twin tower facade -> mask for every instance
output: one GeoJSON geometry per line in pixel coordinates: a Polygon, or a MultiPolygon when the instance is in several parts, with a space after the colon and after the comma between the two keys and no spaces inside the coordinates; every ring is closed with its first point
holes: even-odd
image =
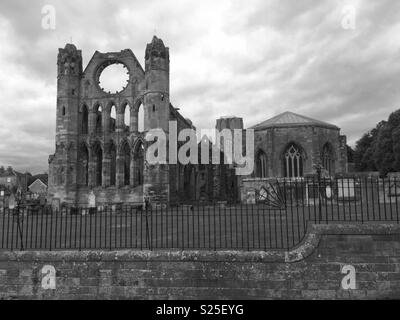
{"type": "MultiPolygon", "coordinates": [[[[143,199],[147,197],[151,203],[165,203],[192,196],[195,188],[196,167],[190,166],[155,164],[147,164],[145,158],[146,142],[143,137],[147,131],[154,128],[161,129],[168,135],[169,121],[177,121],[179,130],[192,127],[191,121],[184,118],[170,102],[169,69],[169,50],[160,38],[154,37],[146,48],[144,70],[130,49],[119,52],[101,53],[96,51],[84,71],[82,67],[82,53],[73,44],[68,44],[58,52],[56,131],[56,149],[54,154],[49,157],[49,177],[48,200],[54,206],[74,206],[105,205],[118,203],[125,204],[143,203],[143,199]],[[111,93],[100,87],[100,76],[103,70],[113,64],[122,64],[128,71],[129,79],[125,87],[119,92],[111,93]],[[138,120],[139,108],[143,108],[143,131],[139,131],[138,120]],[[129,108],[129,119],[125,119],[127,113],[125,108],[129,108]],[[114,108],[116,116],[111,115],[114,108]]],[[[214,172],[210,172],[211,176],[219,176],[214,172]]],[[[222,192],[213,190],[214,195],[222,192]]],[[[211,167],[210,171],[219,169],[211,167]]]]}

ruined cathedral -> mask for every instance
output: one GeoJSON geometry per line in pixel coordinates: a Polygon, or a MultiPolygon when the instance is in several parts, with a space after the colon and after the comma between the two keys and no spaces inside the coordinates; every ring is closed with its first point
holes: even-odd
{"type": "MultiPolygon", "coordinates": [[[[302,179],[315,173],[316,164],[320,164],[327,176],[347,173],[346,137],[340,134],[340,128],[334,125],[290,112],[285,112],[252,127],[254,131],[254,172],[247,177],[235,175],[234,165],[223,164],[224,155],[221,150],[221,163],[208,165],[150,164],[146,162],[145,155],[148,145],[144,139],[145,133],[151,129],[161,129],[168,134],[170,121],[176,121],[178,130],[194,127],[191,120],[187,119],[170,103],[169,78],[169,50],[160,38],[154,37],[145,49],[145,69],[140,64],[131,50],[126,49],[119,52],[101,53],[96,51],[83,71],[82,54],[73,44],[67,44],[58,54],[56,128],[56,151],[49,158],[49,175],[48,200],[54,207],[67,206],[87,207],[94,198],[96,206],[119,204],[142,204],[145,198],[153,204],[161,203],[178,204],[188,201],[245,201],[247,191],[256,192],[268,178],[302,179]],[[109,92],[100,87],[100,76],[106,68],[115,64],[121,64],[126,68],[128,75],[127,85],[118,92],[109,92]],[[143,127],[139,129],[139,109],[143,114],[143,127]]],[[[244,129],[242,117],[223,117],[216,120],[216,129],[244,129]]]]}
{"type": "Polygon", "coordinates": [[[234,175],[226,166],[215,165],[205,166],[197,165],[163,164],[151,165],[145,162],[146,143],[144,139],[145,134],[149,129],[160,128],[168,133],[169,121],[177,121],[178,131],[185,128],[194,128],[190,120],[184,118],[170,102],[169,85],[169,50],[160,38],[154,37],[145,52],[145,66],[144,70],[130,49],[118,52],[102,53],[96,51],[84,70],[82,66],[82,53],[72,44],[67,44],[64,49],[59,49],[57,61],[58,70],[57,79],[56,140],[56,152],[49,157],[49,177],[48,200],[54,206],[87,206],[89,202],[89,195],[94,195],[97,205],[120,204],[141,204],[146,196],[151,203],[176,203],[188,200],[198,200],[223,199],[236,196],[228,186],[232,186],[234,175]],[[128,71],[129,79],[126,86],[119,92],[107,92],[100,87],[100,76],[104,69],[113,64],[122,64],[128,71]],[[139,131],[138,114],[143,107],[143,130],[139,131]],[[129,107],[129,120],[124,118],[129,107]],[[115,111],[115,119],[110,115],[115,111]]]}

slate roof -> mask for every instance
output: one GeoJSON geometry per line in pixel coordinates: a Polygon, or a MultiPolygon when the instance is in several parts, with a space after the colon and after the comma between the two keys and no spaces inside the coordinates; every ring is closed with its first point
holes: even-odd
{"type": "Polygon", "coordinates": [[[31,176],[29,177],[28,182],[27,181],[28,186],[32,184],[32,183],[38,179],[43,182],[43,183],[47,185],[48,183],[48,174],[36,174],[38,175],[31,176]]]}
{"type": "Polygon", "coordinates": [[[47,186],[41,179],[37,179],[31,184],[30,184],[28,188],[30,189],[36,186],[38,187],[43,186],[47,188],[47,186]]]}
{"type": "Polygon", "coordinates": [[[283,127],[304,126],[315,126],[335,129],[339,129],[338,127],[332,124],[301,115],[288,111],[287,111],[254,126],[250,128],[256,130],[261,130],[269,128],[283,127]]]}

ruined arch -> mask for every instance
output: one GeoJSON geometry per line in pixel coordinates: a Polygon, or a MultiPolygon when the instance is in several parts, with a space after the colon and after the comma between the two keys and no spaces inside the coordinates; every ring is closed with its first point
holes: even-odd
{"type": "Polygon", "coordinates": [[[79,122],[80,126],[79,126],[81,135],[82,134],[88,134],[89,118],[89,109],[87,105],[86,104],[82,104],[80,109],[79,116],[79,122]]]}
{"type": "Polygon", "coordinates": [[[119,154],[121,161],[121,173],[122,183],[120,183],[124,186],[129,186],[131,183],[131,149],[129,144],[127,140],[126,139],[122,141],[122,142],[119,149],[119,154]]]}
{"type": "Polygon", "coordinates": [[[143,139],[138,139],[135,143],[133,147],[133,182],[134,186],[136,186],[143,185],[144,181],[144,163],[145,153],[144,144],[142,140],[143,139]]]}
{"type": "Polygon", "coordinates": [[[112,101],[111,101],[107,109],[107,113],[109,121],[108,129],[110,133],[116,132],[117,122],[117,109],[116,104],[112,101]]]}
{"type": "Polygon", "coordinates": [[[129,132],[130,130],[131,124],[131,120],[132,108],[130,103],[128,102],[130,101],[125,101],[121,104],[120,113],[122,116],[122,123],[124,130],[122,131],[129,132]]]}
{"type": "Polygon", "coordinates": [[[110,186],[116,186],[117,176],[117,150],[115,145],[113,141],[111,140],[109,143],[109,149],[110,169],[110,186]]]}
{"type": "Polygon", "coordinates": [[[144,116],[143,99],[137,99],[135,103],[133,109],[132,107],[132,112],[131,119],[132,117],[131,125],[132,127],[131,132],[143,132],[144,130],[144,116]]]}
{"type": "Polygon", "coordinates": [[[93,110],[94,116],[94,132],[97,134],[101,134],[103,131],[102,125],[103,113],[103,109],[101,104],[100,103],[96,103],[94,106],[93,110]]]}
{"type": "Polygon", "coordinates": [[[97,186],[102,186],[103,178],[102,180],[103,164],[103,149],[100,143],[101,142],[96,141],[93,145],[92,148],[93,159],[94,165],[94,185],[97,186]]]}
{"type": "Polygon", "coordinates": [[[256,177],[262,178],[266,178],[268,176],[267,159],[266,153],[261,149],[259,149],[256,154],[255,165],[255,173],[256,177]]]}
{"type": "MultiPolygon", "coordinates": [[[[101,205],[105,203],[118,202],[130,203],[139,201],[144,192],[139,188],[133,191],[133,152],[132,143],[142,136],[141,134],[128,134],[133,132],[131,127],[133,110],[136,101],[143,102],[145,70],[129,48],[114,52],[95,52],[86,65],[82,67],[81,51],[71,44],[64,49],[60,49],[59,56],[57,60],[58,76],[62,75],[69,65],[69,74],[77,76],[60,78],[62,83],[57,94],[59,99],[57,104],[56,135],[57,150],[55,154],[49,158],[49,182],[50,197],[60,197],[70,205],[87,205],[88,201],[87,195],[91,188],[96,194],[96,205],[101,205]],[[109,65],[118,62],[126,66],[129,72],[129,80],[121,91],[100,90],[105,82],[98,83],[103,70],[109,65]],[[55,176],[63,170],[65,182],[61,183],[62,176],[59,176],[60,190],[53,188],[55,176]],[[60,145],[61,141],[73,141],[76,145],[72,148],[60,145]],[[60,195],[53,194],[53,190],[60,191],[60,195]],[[65,106],[65,117],[63,117],[63,106],[65,106]],[[75,102],[76,108],[69,109],[75,102]],[[111,101],[115,106],[108,107],[111,101]],[[124,185],[128,187],[117,190],[124,185]],[[69,119],[72,124],[67,126],[69,119]],[[122,143],[121,154],[119,149],[122,143]],[[113,145],[109,142],[113,139],[113,145]]],[[[144,155],[138,143],[136,150],[138,171],[136,176],[138,184],[143,185],[143,161],[144,155]]],[[[103,73],[103,78],[112,81],[115,77],[110,77],[103,73]]]]}
{"type": "Polygon", "coordinates": [[[82,142],[79,147],[78,152],[78,184],[84,186],[88,186],[89,182],[89,149],[86,143],[82,142]]]}

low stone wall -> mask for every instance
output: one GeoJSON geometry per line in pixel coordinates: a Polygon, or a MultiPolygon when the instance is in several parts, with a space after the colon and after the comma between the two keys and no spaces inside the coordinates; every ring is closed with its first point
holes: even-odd
{"type": "Polygon", "coordinates": [[[400,298],[400,229],[398,225],[383,224],[371,225],[310,225],[308,234],[300,245],[290,252],[280,251],[252,252],[225,251],[221,252],[199,251],[184,252],[174,251],[130,251],[108,252],[95,251],[75,252],[70,251],[50,252],[0,252],[0,298],[7,299],[293,299],[331,299],[400,298]],[[349,288],[353,280],[354,289],[349,288]]]}

